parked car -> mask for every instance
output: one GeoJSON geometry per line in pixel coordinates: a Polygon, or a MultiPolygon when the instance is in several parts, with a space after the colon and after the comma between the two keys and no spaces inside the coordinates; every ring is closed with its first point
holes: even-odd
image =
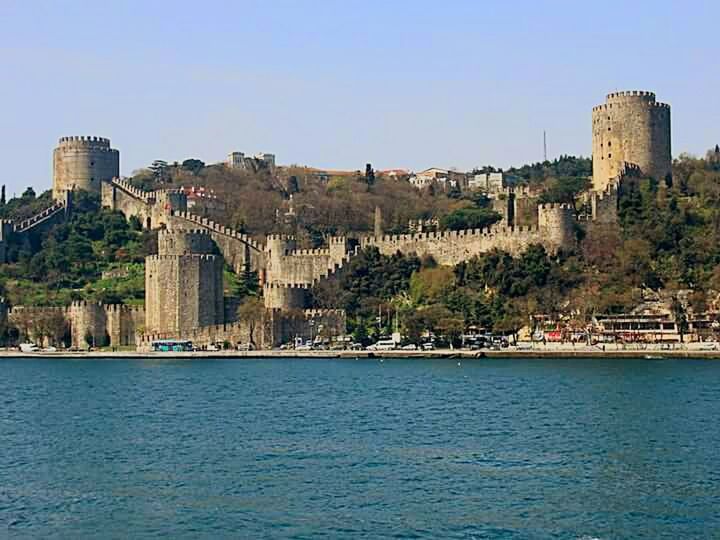
{"type": "Polygon", "coordinates": [[[431,342],[427,342],[422,344],[422,350],[427,351],[435,350],[435,347],[433,343],[431,342]]]}
{"type": "Polygon", "coordinates": [[[401,350],[406,350],[413,351],[418,349],[418,347],[413,343],[409,344],[407,344],[401,347],[401,350]]]}

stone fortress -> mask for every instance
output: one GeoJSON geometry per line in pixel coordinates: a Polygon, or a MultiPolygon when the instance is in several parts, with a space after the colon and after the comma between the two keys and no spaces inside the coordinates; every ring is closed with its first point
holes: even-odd
{"type": "MultiPolygon", "coordinates": [[[[550,254],[575,246],[579,221],[572,206],[563,204],[538,205],[522,187],[512,188],[504,204],[503,220],[492,228],[393,235],[378,234],[358,237],[330,237],[324,249],[297,249],[295,237],[283,235],[268,235],[263,242],[188,211],[187,194],[181,190],[144,191],[117,177],[119,157],[107,139],[95,137],[64,137],[54,154],[55,174],[53,187],[58,209],[69,209],[73,189],[81,188],[101,194],[103,206],[139,218],[146,228],[159,229],[158,254],[146,257],[146,299],[144,309],[74,303],[67,311],[75,345],[87,334],[109,336],[112,345],[133,345],[146,350],[153,339],[169,338],[192,339],[198,345],[227,341],[231,343],[254,341],[258,347],[272,347],[298,336],[308,338],[315,328],[324,327],[339,336],[345,332],[344,311],[312,309],[312,288],[324,281],[338,279],[361,248],[376,247],[381,253],[432,256],[440,265],[452,265],[497,248],[517,256],[532,244],[542,244],[550,254]],[[251,322],[238,320],[234,309],[225,309],[223,294],[223,270],[225,262],[237,272],[256,271],[263,288],[264,311],[259,316],[259,333],[253,341],[251,322]]],[[[654,94],[647,92],[610,93],[606,103],[592,110],[593,155],[593,190],[586,195],[593,213],[583,217],[597,227],[617,220],[618,192],[625,176],[643,174],[663,179],[670,174],[670,110],[668,105],[656,103],[654,94]]],[[[13,234],[17,225],[4,224],[0,230],[13,234]]]]}

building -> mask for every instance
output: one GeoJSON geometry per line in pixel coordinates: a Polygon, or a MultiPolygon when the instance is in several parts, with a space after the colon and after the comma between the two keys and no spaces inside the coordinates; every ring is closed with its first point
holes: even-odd
{"type": "Polygon", "coordinates": [[[242,152],[235,151],[228,154],[226,164],[230,169],[257,171],[261,169],[266,169],[272,172],[274,172],[276,165],[276,158],[275,154],[260,152],[251,157],[247,156],[242,152]]]}
{"type": "Polygon", "coordinates": [[[656,101],[654,93],[643,91],[627,91],[608,94],[605,103],[593,108],[592,117],[593,190],[604,191],[629,167],[639,169],[641,173],[661,181],[671,177],[671,138],[670,105],[656,101]]]}
{"type": "Polygon", "coordinates": [[[466,174],[451,170],[433,167],[414,174],[410,176],[409,181],[412,185],[418,189],[422,189],[434,183],[445,189],[454,188],[464,189],[468,187],[468,180],[466,174]]]}
{"type": "Polygon", "coordinates": [[[468,181],[468,189],[476,191],[482,191],[491,194],[496,194],[500,193],[507,187],[506,178],[503,172],[475,173],[468,181]]]}
{"type": "Polygon", "coordinates": [[[53,151],[53,196],[55,200],[63,200],[65,192],[80,189],[90,192],[100,194],[101,190],[101,183],[119,176],[119,151],[111,148],[109,139],[95,136],[72,136],[60,138],[58,146],[53,151]]]}

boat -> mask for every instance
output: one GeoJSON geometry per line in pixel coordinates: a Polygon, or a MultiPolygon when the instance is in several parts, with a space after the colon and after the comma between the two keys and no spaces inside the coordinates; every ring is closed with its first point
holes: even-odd
{"type": "Polygon", "coordinates": [[[662,360],[666,358],[664,357],[659,355],[655,355],[647,354],[645,356],[644,354],[644,359],[649,360],[662,360]]]}

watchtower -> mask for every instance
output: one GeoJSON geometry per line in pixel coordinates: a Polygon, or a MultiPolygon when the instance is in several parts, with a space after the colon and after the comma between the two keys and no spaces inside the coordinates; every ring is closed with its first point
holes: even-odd
{"type": "Polygon", "coordinates": [[[671,173],[671,138],[670,105],[655,101],[655,93],[644,91],[627,91],[608,94],[605,103],[592,109],[593,190],[605,191],[609,184],[621,175],[627,164],[639,167],[642,173],[661,181],[669,177],[671,173]]]}
{"type": "Polygon", "coordinates": [[[101,190],[101,182],[110,180],[119,176],[119,151],[111,148],[109,139],[91,136],[72,136],[60,138],[58,146],[53,153],[53,195],[56,200],[63,199],[63,192],[81,189],[99,194],[101,190]]]}

